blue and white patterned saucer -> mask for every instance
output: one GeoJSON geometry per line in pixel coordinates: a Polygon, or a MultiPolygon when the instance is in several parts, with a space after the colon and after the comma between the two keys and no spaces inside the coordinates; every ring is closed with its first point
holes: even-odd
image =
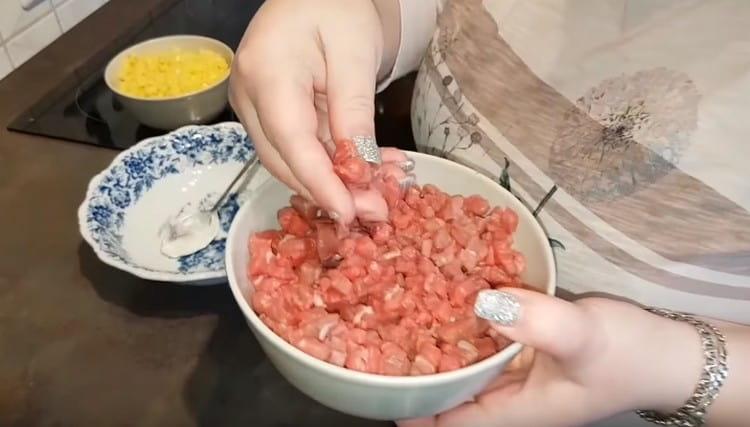
{"type": "Polygon", "coordinates": [[[224,258],[226,234],[237,210],[252,189],[264,182],[270,175],[262,168],[250,183],[241,183],[220,209],[221,233],[209,246],[194,254],[176,259],[166,258],[160,251],[159,229],[169,217],[178,213],[185,205],[202,203],[208,198],[216,198],[255,151],[240,123],[223,123],[212,126],[187,126],[162,136],[147,139],[119,154],[109,167],[91,179],[85,199],[78,210],[79,226],[82,235],[103,262],[145,279],[190,284],[213,284],[226,282],[224,258]]]}

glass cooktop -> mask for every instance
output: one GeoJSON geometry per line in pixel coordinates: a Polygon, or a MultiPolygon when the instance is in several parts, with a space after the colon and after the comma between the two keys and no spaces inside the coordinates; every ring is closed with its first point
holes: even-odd
{"type": "MultiPolygon", "coordinates": [[[[103,80],[103,70],[109,60],[121,50],[140,41],[155,37],[174,34],[196,34],[215,38],[236,49],[248,23],[261,4],[263,0],[175,0],[167,3],[160,13],[144,18],[144,22],[119,39],[114,45],[106,47],[77,72],[63,79],[58,87],[22,114],[9,125],[8,130],[33,134],[115,149],[124,149],[145,138],[166,133],[142,125],[119,104],[103,80]]],[[[229,107],[213,122],[235,120],[233,112],[229,107]]]]}

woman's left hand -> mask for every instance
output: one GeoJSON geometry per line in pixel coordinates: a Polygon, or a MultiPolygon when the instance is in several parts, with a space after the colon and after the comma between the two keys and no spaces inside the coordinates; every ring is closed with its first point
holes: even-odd
{"type": "Polygon", "coordinates": [[[636,409],[652,409],[668,413],[680,407],[692,394],[703,363],[700,341],[696,332],[690,325],[662,318],[630,304],[601,298],[586,298],[573,303],[531,291],[508,289],[507,293],[515,296],[520,306],[520,316],[512,326],[493,324],[494,328],[511,339],[526,344],[526,348],[487,389],[473,401],[436,417],[398,422],[399,427],[463,427],[537,427],[577,426],[603,419],[619,413],[636,409]]]}

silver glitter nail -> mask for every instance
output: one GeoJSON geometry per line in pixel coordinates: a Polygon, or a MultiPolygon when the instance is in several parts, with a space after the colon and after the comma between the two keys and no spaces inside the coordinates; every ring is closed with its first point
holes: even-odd
{"type": "Polygon", "coordinates": [[[478,293],[474,307],[474,311],[477,316],[504,326],[512,326],[518,321],[521,308],[517,298],[513,295],[505,292],[494,290],[483,290],[478,293]]]}
{"type": "Polygon", "coordinates": [[[352,140],[360,156],[367,162],[381,165],[382,161],[380,150],[374,137],[366,136],[354,136],[352,140]]]}
{"type": "Polygon", "coordinates": [[[412,174],[408,174],[404,179],[399,182],[399,190],[403,193],[407,191],[413,186],[416,184],[416,176],[412,174]]]}
{"type": "Polygon", "coordinates": [[[415,163],[413,159],[408,159],[406,160],[400,164],[401,169],[405,172],[410,172],[414,170],[415,166],[415,163]]]}

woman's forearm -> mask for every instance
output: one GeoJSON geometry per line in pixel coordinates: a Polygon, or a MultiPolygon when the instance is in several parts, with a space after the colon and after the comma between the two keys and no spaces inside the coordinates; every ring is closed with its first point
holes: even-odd
{"type": "Polygon", "coordinates": [[[729,375],[716,400],[706,413],[709,426],[722,427],[746,426],[750,424],[750,417],[748,413],[750,406],[750,326],[739,325],[708,319],[704,319],[718,328],[725,335],[728,357],[729,375]]]}
{"type": "MultiPolygon", "coordinates": [[[[654,321],[651,332],[644,348],[650,349],[651,358],[654,362],[642,370],[649,378],[645,379],[649,385],[643,392],[645,400],[654,405],[650,408],[665,414],[672,413],[682,406],[693,394],[705,363],[699,335],[691,325],[662,318],[654,321]]],[[[737,427],[750,425],[750,419],[747,414],[750,403],[750,326],[739,325],[716,320],[701,318],[716,328],[726,337],[728,377],[715,400],[705,414],[709,426],[722,427],[737,427]]],[[[634,349],[635,352],[643,350],[634,349]]]]}

